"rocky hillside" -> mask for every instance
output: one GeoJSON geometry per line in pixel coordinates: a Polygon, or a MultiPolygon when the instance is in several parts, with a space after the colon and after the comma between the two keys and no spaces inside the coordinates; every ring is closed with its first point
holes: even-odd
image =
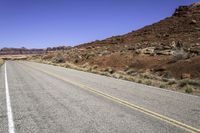
{"type": "Polygon", "coordinates": [[[164,82],[168,82],[174,79],[177,80],[183,80],[188,79],[187,83],[191,80],[196,82],[192,82],[194,88],[191,90],[200,92],[200,85],[198,84],[200,79],[200,3],[195,3],[188,6],[181,6],[176,9],[172,15],[172,16],[153,24],[121,36],[116,36],[99,41],[84,44],[59,52],[48,52],[39,59],[44,62],[49,62],[55,64],[61,64],[66,67],[73,66],[77,66],[80,68],[88,68],[88,71],[103,72],[107,72],[111,75],[115,75],[118,79],[122,74],[129,79],[138,82],[144,82],[140,79],[145,79],[148,85],[153,85],[166,88],[184,88],[188,83],[182,85],[173,83],[162,83],[165,85],[160,84],[160,81],[164,82]]]}
{"type": "Polygon", "coordinates": [[[170,77],[181,78],[181,76],[187,73],[193,78],[200,78],[200,64],[195,62],[200,62],[199,56],[200,54],[200,3],[195,3],[189,6],[181,6],[177,8],[172,16],[152,25],[147,26],[139,30],[131,32],[125,35],[112,37],[101,41],[97,41],[81,45],[78,46],[71,50],[66,53],[66,60],[79,64],[87,62],[93,65],[97,65],[101,67],[105,67],[109,66],[118,69],[125,69],[125,67],[129,67],[135,69],[155,71],[161,72],[161,74],[167,75],[170,77]],[[179,71],[177,73],[175,65],[179,67],[179,71]]]}
{"type": "Polygon", "coordinates": [[[150,47],[155,47],[158,49],[162,47],[166,49],[173,49],[175,45],[175,44],[179,43],[188,51],[193,52],[199,54],[200,51],[198,43],[200,42],[200,5],[199,3],[195,3],[189,6],[181,6],[175,10],[174,14],[172,16],[160,21],[160,22],[145,27],[136,31],[131,32],[125,35],[121,36],[112,37],[105,40],[99,41],[97,41],[90,43],[78,46],[78,47],[99,46],[103,47],[101,46],[115,45],[117,44],[125,47],[129,46],[133,46],[130,48],[134,49],[150,47]],[[197,47],[198,49],[195,48],[197,47]]]}

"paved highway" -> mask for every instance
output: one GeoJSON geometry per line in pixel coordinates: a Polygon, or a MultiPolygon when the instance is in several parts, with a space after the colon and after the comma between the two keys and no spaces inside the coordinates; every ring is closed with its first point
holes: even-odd
{"type": "Polygon", "coordinates": [[[117,133],[169,133],[200,132],[200,97],[165,90],[157,88],[117,79],[69,69],[37,63],[21,61],[7,61],[0,69],[0,133],[99,133],[106,133],[110,132],[117,133]]]}

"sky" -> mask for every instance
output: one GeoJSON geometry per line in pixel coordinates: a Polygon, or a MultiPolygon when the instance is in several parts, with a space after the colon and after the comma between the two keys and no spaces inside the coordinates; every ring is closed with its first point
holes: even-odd
{"type": "Polygon", "coordinates": [[[122,35],[158,21],[167,17],[171,16],[176,8],[181,5],[188,5],[200,0],[128,0],[0,0],[0,48],[7,47],[15,47],[38,48],[42,48],[65,45],[68,46],[73,46],[84,43],[103,39],[117,35],[122,35]]]}

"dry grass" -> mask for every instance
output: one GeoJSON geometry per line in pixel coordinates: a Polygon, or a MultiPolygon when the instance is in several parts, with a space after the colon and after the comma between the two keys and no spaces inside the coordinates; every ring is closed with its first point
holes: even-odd
{"type": "Polygon", "coordinates": [[[166,85],[162,83],[162,84],[159,85],[160,88],[166,88],[166,85]]]}
{"type": "Polygon", "coordinates": [[[0,58],[0,66],[3,65],[4,61],[4,60],[0,58]]]}
{"type": "Polygon", "coordinates": [[[110,77],[115,77],[113,78],[121,79],[148,85],[166,89],[188,93],[191,93],[196,95],[200,95],[200,86],[199,82],[194,80],[188,79],[180,80],[165,78],[160,77],[157,75],[152,74],[150,71],[137,72],[136,73],[134,69],[129,69],[129,68],[125,70],[117,70],[111,67],[102,68],[98,65],[91,64],[87,62],[83,64],[76,64],[69,61],[66,61],[57,63],[53,62],[52,58],[50,59],[47,58],[51,57],[53,56],[49,56],[44,58],[49,60],[43,60],[45,59],[36,57],[36,59],[32,58],[31,57],[32,61],[48,64],[68,68],[89,72],[93,73],[110,77]]]}
{"type": "Polygon", "coordinates": [[[193,93],[193,89],[190,85],[186,85],[184,88],[185,92],[188,93],[193,93]]]}

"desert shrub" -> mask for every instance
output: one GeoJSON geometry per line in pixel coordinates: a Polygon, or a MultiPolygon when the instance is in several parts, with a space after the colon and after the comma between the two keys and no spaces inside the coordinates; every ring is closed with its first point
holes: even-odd
{"type": "Polygon", "coordinates": [[[73,62],[76,64],[79,62],[78,58],[77,60],[76,58],[73,62]]]}
{"type": "Polygon", "coordinates": [[[28,60],[35,60],[41,57],[39,56],[41,55],[30,55],[28,58],[28,60]]]}
{"type": "Polygon", "coordinates": [[[150,76],[148,74],[144,74],[143,77],[143,78],[148,79],[150,79],[150,76]]]}
{"type": "Polygon", "coordinates": [[[179,86],[182,87],[186,86],[187,85],[200,86],[200,85],[199,81],[197,81],[189,79],[183,79],[185,80],[181,80],[179,83],[179,86]]]}
{"type": "Polygon", "coordinates": [[[3,59],[0,59],[0,66],[3,65],[4,61],[3,59]]]}
{"type": "Polygon", "coordinates": [[[65,66],[63,67],[67,68],[71,68],[71,66],[67,63],[63,65],[65,66]]]}
{"type": "Polygon", "coordinates": [[[48,54],[46,55],[45,55],[41,58],[44,60],[52,59],[54,56],[53,54],[48,54]]]}
{"type": "Polygon", "coordinates": [[[184,86],[186,87],[184,88],[186,93],[192,93],[193,92],[193,88],[191,86],[187,85],[188,86],[184,86]]]}
{"type": "Polygon", "coordinates": [[[86,63],[84,64],[80,67],[86,68],[86,67],[90,66],[89,63],[86,63]]]}
{"type": "Polygon", "coordinates": [[[64,63],[65,61],[65,59],[61,53],[59,53],[54,57],[52,58],[52,62],[55,63],[64,63]]]}
{"type": "Polygon", "coordinates": [[[34,59],[34,61],[38,63],[42,63],[43,61],[40,59],[34,59]]]}
{"type": "Polygon", "coordinates": [[[177,83],[176,82],[175,80],[170,80],[169,82],[168,80],[168,85],[172,85],[177,83]]]}
{"type": "Polygon", "coordinates": [[[97,69],[98,67],[99,66],[95,65],[91,68],[93,69],[97,69]]]}
{"type": "Polygon", "coordinates": [[[103,72],[101,73],[100,74],[100,75],[107,76],[111,75],[107,72],[103,72]]]}
{"type": "Polygon", "coordinates": [[[109,74],[113,74],[115,72],[114,69],[113,69],[110,67],[109,67],[105,69],[105,71],[111,73],[109,74]]]}
{"type": "Polygon", "coordinates": [[[141,83],[142,83],[142,80],[141,79],[136,82],[141,83]]]}
{"type": "Polygon", "coordinates": [[[180,60],[188,58],[188,54],[183,50],[178,50],[173,53],[173,57],[171,61],[170,62],[170,63],[174,63],[180,60]]]}
{"type": "Polygon", "coordinates": [[[91,66],[89,66],[85,68],[86,71],[91,72],[93,70],[91,66]]]}
{"type": "Polygon", "coordinates": [[[149,85],[153,84],[152,83],[152,81],[148,80],[147,79],[144,83],[144,84],[149,85]]]}
{"type": "Polygon", "coordinates": [[[126,72],[126,74],[130,75],[136,72],[136,70],[132,69],[127,69],[126,72]]]}
{"type": "Polygon", "coordinates": [[[158,87],[162,88],[166,88],[166,85],[164,84],[160,84],[160,86],[158,87]]]}
{"type": "Polygon", "coordinates": [[[122,79],[123,77],[123,76],[117,73],[116,73],[112,76],[118,79],[122,79]]]}
{"type": "Polygon", "coordinates": [[[183,87],[187,85],[188,84],[187,80],[184,80],[179,83],[179,87],[183,87]]]}
{"type": "Polygon", "coordinates": [[[188,84],[191,85],[196,86],[200,86],[200,82],[198,81],[188,79],[188,84]]]}

